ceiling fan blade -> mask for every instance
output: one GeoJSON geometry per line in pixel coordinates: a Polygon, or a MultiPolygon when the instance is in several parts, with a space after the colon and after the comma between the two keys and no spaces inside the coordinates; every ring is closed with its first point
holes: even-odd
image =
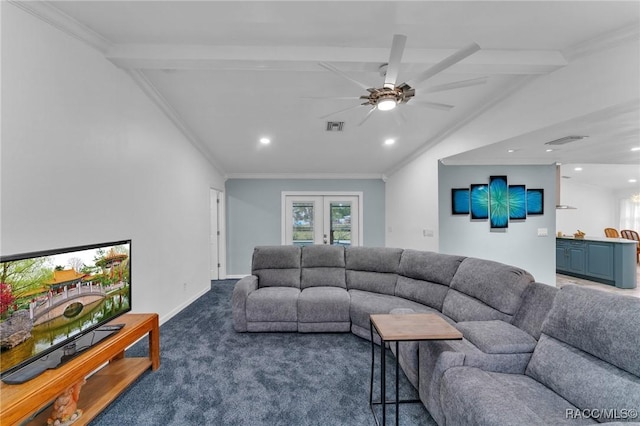
{"type": "Polygon", "coordinates": [[[423,106],[431,108],[443,110],[447,111],[451,110],[455,106],[446,104],[432,102],[424,101],[412,101],[412,104],[423,106]]]}
{"type": "Polygon", "coordinates": [[[468,46],[460,50],[441,61],[407,82],[410,87],[415,87],[422,82],[461,61],[481,49],[476,43],[473,43],[468,46]]]}
{"type": "Polygon", "coordinates": [[[339,75],[357,85],[361,88],[365,90],[367,90],[371,87],[353,78],[329,63],[321,62],[320,61],[319,65],[324,68],[339,75]]]}
{"type": "Polygon", "coordinates": [[[430,93],[449,90],[455,89],[477,85],[486,84],[487,80],[487,77],[482,77],[478,78],[459,81],[440,85],[434,86],[428,88],[422,89],[419,91],[430,93]]]}
{"type": "Polygon", "coordinates": [[[324,119],[336,114],[359,108],[361,106],[359,103],[358,105],[352,106],[347,108],[332,112],[322,116],[318,118],[323,119],[324,119]]]}
{"type": "Polygon", "coordinates": [[[358,124],[358,126],[360,126],[369,119],[372,114],[376,109],[375,105],[374,107],[370,109],[366,115],[358,124]]]}
{"type": "Polygon", "coordinates": [[[384,87],[392,89],[395,88],[400,66],[402,56],[405,46],[407,38],[405,35],[396,34],[394,35],[384,82],[384,87]]]}
{"type": "Polygon", "coordinates": [[[362,98],[358,96],[347,96],[345,97],[302,97],[299,99],[304,99],[323,100],[359,100],[362,98]]]}

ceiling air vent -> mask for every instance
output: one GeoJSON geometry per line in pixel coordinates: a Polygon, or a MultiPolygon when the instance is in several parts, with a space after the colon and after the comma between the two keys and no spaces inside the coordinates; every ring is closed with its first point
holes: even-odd
{"type": "Polygon", "coordinates": [[[580,140],[587,138],[587,136],[568,136],[561,138],[551,141],[544,143],[547,145],[561,145],[575,141],[580,140]]]}
{"type": "Polygon", "coordinates": [[[332,121],[328,121],[326,127],[326,131],[335,132],[343,131],[344,122],[343,121],[337,122],[332,121]]]}

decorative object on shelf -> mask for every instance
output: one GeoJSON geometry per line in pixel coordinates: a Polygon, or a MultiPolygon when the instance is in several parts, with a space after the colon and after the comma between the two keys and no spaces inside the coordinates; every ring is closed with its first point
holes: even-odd
{"type": "Polygon", "coordinates": [[[508,227],[509,209],[508,187],[507,182],[507,176],[490,176],[489,192],[490,216],[490,225],[492,229],[502,229],[508,227]]]}
{"type": "Polygon", "coordinates": [[[488,199],[489,197],[488,184],[470,184],[470,205],[471,219],[476,220],[482,220],[487,219],[489,215],[488,211],[489,203],[488,199]]]}
{"type": "Polygon", "coordinates": [[[584,239],[585,235],[586,235],[583,231],[577,230],[576,234],[575,232],[574,234],[574,238],[583,239],[584,239]]]}
{"type": "Polygon", "coordinates": [[[469,215],[469,199],[470,193],[469,188],[453,188],[451,193],[452,199],[452,214],[457,215],[469,215]]]}
{"type": "Polygon", "coordinates": [[[53,404],[50,416],[47,420],[47,425],[58,426],[65,426],[70,425],[80,418],[82,414],[82,410],[77,407],[77,404],[82,386],[86,383],[85,380],[82,380],[67,388],[62,394],[58,396],[53,404]]]}
{"type": "Polygon", "coordinates": [[[544,189],[537,188],[535,189],[527,189],[527,215],[544,215],[544,189]]]}

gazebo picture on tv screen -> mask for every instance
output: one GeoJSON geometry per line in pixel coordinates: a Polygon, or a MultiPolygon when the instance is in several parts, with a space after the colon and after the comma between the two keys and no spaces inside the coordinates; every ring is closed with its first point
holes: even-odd
{"type": "Polygon", "coordinates": [[[0,372],[5,373],[26,364],[70,340],[109,321],[131,309],[131,291],[130,240],[113,243],[108,243],[20,255],[3,257],[0,262],[0,372]]]}

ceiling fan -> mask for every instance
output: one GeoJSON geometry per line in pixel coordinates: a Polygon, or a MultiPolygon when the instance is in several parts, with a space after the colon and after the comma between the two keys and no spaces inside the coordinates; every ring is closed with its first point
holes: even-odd
{"type": "MultiPolygon", "coordinates": [[[[383,86],[379,88],[372,88],[350,76],[329,63],[323,62],[318,64],[324,68],[339,75],[357,85],[369,93],[358,97],[342,97],[336,99],[355,99],[366,100],[361,104],[327,114],[320,118],[325,118],[338,113],[357,108],[364,105],[370,107],[369,111],[359,125],[363,124],[375,110],[386,111],[393,109],[398,105],[408,103],[415,95],[415,87],[419,84],[477,52],[480,48],[477,44],[473,43],[442,60],[410,80],[397,85],[397,80],[402,56],[407,39],[406,35],[396,34],[393,39],[388,63],[381,66],[385,78],[383,86]]],[[[486,83],[486,77],[471,79],[434,86],[424,89],[428,93],[449,90],[486,83]]],[[[450,110],[454,105],[423,101],[416,102],[424,106],[444,110],[450,110]]]]}

